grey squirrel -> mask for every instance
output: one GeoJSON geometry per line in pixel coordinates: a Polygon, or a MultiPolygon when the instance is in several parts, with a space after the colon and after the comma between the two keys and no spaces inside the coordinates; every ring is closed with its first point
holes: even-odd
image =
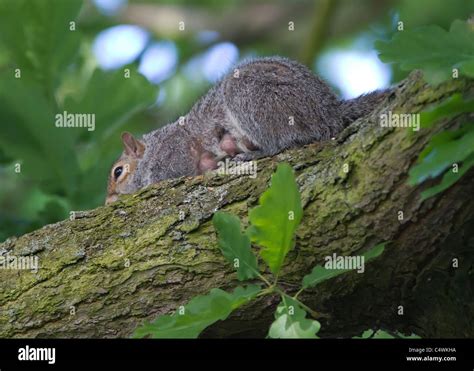
{"type": "Polygon", "coordinates": [[[319,141],[326,141],[338,134],[350,123],[372,110],[386,95],[385,91],[378,91],[350,100],[340,100],[325,82],[300,63],[281,57],[266,57],[243,62],[216,84],[192,108],[188,114],[175,122],[144,135],[141,139],[136,139],[129,133],[122,133],[124,152],[114,164],[109,175],[106,204],[115,201],[119,195],[132,193],[148,185],[170,178],[197,175],[216,168],[219,160],[229,156],[238,161],[245,161],[275,154],[285,149],[319,141]]]}

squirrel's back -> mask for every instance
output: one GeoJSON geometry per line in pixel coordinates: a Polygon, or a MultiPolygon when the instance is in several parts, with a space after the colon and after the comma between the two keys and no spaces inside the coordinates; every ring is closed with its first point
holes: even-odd
{"type": "Polygon", "coordinates": [[[343,129],[343,120],[339,111],[341,102],[327,84],[306,67],[294,61],[280,57],[267,57],[244,62],[240,64],[228,75],[223,79],[221,87],[225,105],[233,120],[233,124],[238,123],[243,132],[252,140],[256,147],[264,148],[266,153],[270,154],[278,152],[286,148],[328,139],[343,129]]]}
{"type": "Polygon", "coordinates": [[[225,106],[231,117],[233,126],[238,125],[247,136],[252,137],[256,147],[264,148],[261,155],[270,155],[288,148],[319,141],[324,141],[334,137],[353,121],[373,110],[374,106],[387,96],[388,91],[377,91],[349,100],[340,100],[327,83],[302,64],[284,57],[265,57],[246,61],[236,66],[234,70],[223,79],[221,88],[225,106]]]}

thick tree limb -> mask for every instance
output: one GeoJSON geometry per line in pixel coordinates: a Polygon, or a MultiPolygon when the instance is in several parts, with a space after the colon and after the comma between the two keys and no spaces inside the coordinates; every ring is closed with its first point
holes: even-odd
{"type": "MultiPolygon", "coordinates": [[[[391,241],[382,257],[367,266],[364,274],[350,273],[328,282],[302,296],[302,300],[316,310],[328,314],[331,318],[322,320],[322,336],[352,336],[365,329],[379,326],[424,336],[465,337],[474,335],[474,308],[472,278],[474,233],[473,229],[474,191],[472,171],[446,192],[424,202],[420,201],[420,191],[429,185],[413,188],[406,184],[407,172],[428,140],[438,131],[457,126],[459,119],[445,120],[432,129],[411,133],[406,129],[381,128],[377,119],[382,109],[414,113],[457,92],[472,91],[473,83],[463,80],[450,82],[435,88],[426,87],[418,75],[413,75],[380,107],[375,107],[373,113],[351,125],[336,140],[289,151],[258,163],[259,172],[256,178],[210,174],[203,177],[180,179],[163,182],[108,206],[77,214],[76,220],[59,222],[18,238],[13,238],[0,245],[0,254],[15,256],[34,254],[39,258],[40,269],[35,273],[28,271],[0,270],[0,337],[128,337],[139,324],[161,313],[168,313],[194,296],[208,292],[213,286],[229,289],[237,284],[235,275],[218,250],[211,218],[216,209],[222,209],[238,215],[243,219],[265,189],[277,162],[286,161],[295,167],[304,205],[304,215],[295,250],[290,254],[281,279],[289,291],[297,289],[302,277],[327,255],[360,253],[380,242],[391,241]],[[453,257],[459,258],[459,269],[452,268],[453,257]],[[404,308],[404,316],[397,314],[399,304],[404,308]],[[400,209],[404,214],[403,222],[397,219],[400,209]],[[349,164],[349,173],[342,171],[345,163],[349,164]]],[[[264,336],[272,317],[277,298],[272,297],[255,302],[208,330],[205,336],[264,336]]]]}

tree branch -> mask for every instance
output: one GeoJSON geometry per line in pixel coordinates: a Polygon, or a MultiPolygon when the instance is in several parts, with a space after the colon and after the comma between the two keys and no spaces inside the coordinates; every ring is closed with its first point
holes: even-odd
{"type": "MultiPolygon", "coordinates": [[[[417,74],[413,74],[374,112],[352,124],[335,140],[288,151],[258,162],[258,176],[254,179],[241,176],[223,176],[213,173],[200,177],[164,181],[110,205],[76,214],[76,219],[63,221],[0,244],[1,256],[38,256],[40,268],[37,272],[0,269],[0,337],[128,337],[139,324],[160,314],[169,313],[198,294],[204,294],[214,287],[229,289],[237,284],[235,273],[224,260],[218,248],[211,218],[215,210],[222,209],[235,214],[246,221],[248,209],[256,205],[259,195],[266,189],[277,162],[287,161],[295,168],[304,206],[303,222],[298,231],[296,247],[289,255],[280,279],[288,291],[297,292],[303,276],[332,253],[348,255],[362,252],[380,242],[391,241],[381,258],[365,267],[365,274],[350,273],[322,284],[315,290],[301,293],[299,299],[314,310],[328,315],[329,319],[322,319],[322,336],[352,336],[365,329],[379,326],[426,336],[473,336],[472,286],[460,291],[454,283],[472,270],[473,221],[474,209],[472,171],[444,193],[422,203],[419,195],[429,184],[414,188],[407,186],[407,171],[434,133],[459,125],[458,118],[443,121],[433,128],[414,133],[402,128],[384,128],[377,124],[380,111],[387,110],[415,113],[457,92],[472,92],[473,81],[457,80],[432,88],[425,85],[417,74]],[[460,268],[454,271],[450,265],[453,257],[459,257],[460,268]],[[399,222],[397,213],[402,210],[405,218],[399,222]],[[343,164],[349,164],[349,173],[343,171],[343,164]],[[405,315],[397,315],[401,304],[405,315]]],[[[205,336],[265,336],[278,297],[263,297],[207,330],[205,336]]]]}

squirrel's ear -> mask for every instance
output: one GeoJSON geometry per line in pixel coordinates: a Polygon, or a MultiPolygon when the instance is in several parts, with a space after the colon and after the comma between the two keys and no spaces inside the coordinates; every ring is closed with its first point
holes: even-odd
{"type": "Polygon", "coordinates": [[[137,157],[135,158],[140,158],[142,157],[145,150],[145,145],[140,141],[136,139],[133,135],[128,132],[124,132],[121,136],[123,142],[125,153],[130,156],[137,157]]]}

